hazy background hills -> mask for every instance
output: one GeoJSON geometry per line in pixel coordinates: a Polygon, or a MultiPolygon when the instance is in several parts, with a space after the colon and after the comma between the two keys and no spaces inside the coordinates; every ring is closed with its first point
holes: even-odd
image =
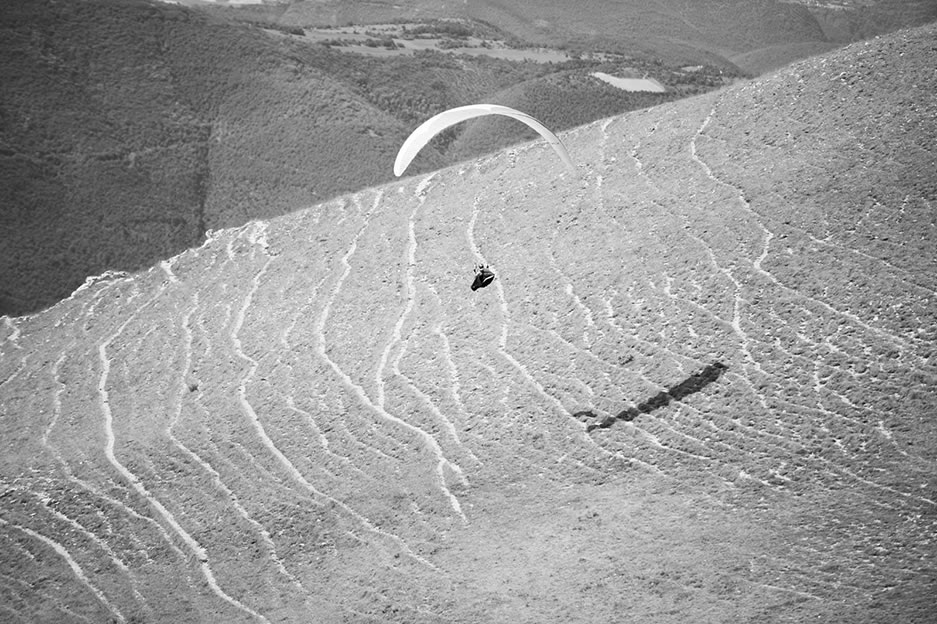
{"type": "Polygon", "coordinates": [[[617,622],[932,622],[937,580],[937,265],[937,108],[932,25],[857,44],[727,88],[588,123],[562,134],[579,170],[571,174],[542,142],[523,144],[437,171],[361,190],[284,215],[214,232],[202,244],[132,275],[102,275],[47,311],[0,322],[0,609],[12,622],[617,622]],[[471,293],[471,266],[489,262],[499,277],[487,289],[471,293]]]}
{"type": "MultiPolygon", "coordinates": [[[[88,276],[108,270],[138,270],[202,241],[206,231],[285,213],[337,195],[386,181],[397,145],[421,120],[452,106],[487,100],[521,108],[558,130],[720,86],[745,72],[754,73],[859,36],[935,17],[932,2],[882,2],[843,11],[767,1],[682,3],[592,3],[572,13],[566,3],[473,2],[469,5],[432,2],[305,2],[229,8],[193,2],[194,8],[136,0],[63,2],[12,0],[0,6],[0,165],[3,249],[0,253],[0,314],[21,314],[40,309],[68,295],[88,276]],[[557,65],[427,53],[414,56],[368,57],[318,45],[302,35],[304,27],[462,17],[474,32],[515,45],[559,47],[578,57],[597,52],[616,54],[557,65]],[[589,76],[593,70],[639,76],[647,72],[667,86],[668,94],[626,93],[589,76]]],[[[414,173],[469,158],[530,137],[518,123],[466,124],[425,152],[414,173]]]]}
{"type": "MultiPolygon", "coordinates": [[[[378,59],[340,53],[284,35],[168,4],[130,1],[8,2],[0,10],[3,84],[2,165],[4,218],[2,313],[21,313],[46,305],[70,293],[86,276],[110,269],[137,270],[202,240],[206,229],[237,225],[251,218],[281,214],[341,193],[388,180],[395,149],[419,121],[451,106],[497,98],[500,91],[557,72],[559,68],[493,60],[461,61],[437,54],[416,58],[378,59]]],[[[630,95],[594,79],[577,97],[589,106],[558,109],[547,101],[538,107],[556,127],[569,127],[609,114],[670,99],[675,95],[630,95]]],[[[723,82],[718,78],[688,86],[691,92],[723,82]]],[[[428,151],[423,166],[440,165],[445,161],[428,151]]],[[[495,146],[482,143],[473,150],[489,151],[495,146]]]]}
{"type": "Polygon", "coordinates": [[[486,0],[464,3],[429,0],[376,1],[365,3],[346,3],[336,0],[320,2],[273,2],[262,5],[243,5],[235,13],[264,17],[284,26],[363,24],[412,18],[439,18],[464,17],[493,24],[524,42],[579,51],[600,50],[636,54],[682,63],[689,59],[717,64],[734,64],[747,72],[755,74],[839,45],[937,19],[937,7],[927,0],[837,0],[829,3],[812,0],[707,0],[696,2],[665,0],[649,3],[636,0],[597,0],[582,4],[573,12],[567,3],[556,0],[486,0]]]}

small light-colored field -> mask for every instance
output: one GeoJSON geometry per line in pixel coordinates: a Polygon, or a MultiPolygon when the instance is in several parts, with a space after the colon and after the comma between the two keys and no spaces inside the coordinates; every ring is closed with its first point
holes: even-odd
{"type": "Polygon", "coordinates": [[[658,81],[652,78],[625,78],[613,76],[603,72],[594,72],[591,75],[615,87],[626,91],[635,92],[647,92],[662,93],[666,92],[666,88],[658,81]]]}

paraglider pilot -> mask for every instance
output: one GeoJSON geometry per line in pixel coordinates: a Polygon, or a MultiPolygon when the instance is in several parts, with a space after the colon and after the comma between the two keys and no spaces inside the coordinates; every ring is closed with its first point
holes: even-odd
{"type": "Polygon", "coordinates": [[[489,269],[487,265],[483,265],[479,264],[474,268],[475,278],[471,286],[472,291],[488,286],[493,281],[495,277],[494,273],[489,269]]]}

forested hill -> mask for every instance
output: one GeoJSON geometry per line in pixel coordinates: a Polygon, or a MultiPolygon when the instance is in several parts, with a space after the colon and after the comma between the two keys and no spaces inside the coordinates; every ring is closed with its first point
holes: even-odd
{"type": "Polygon", "coordinates": [[[0,313],[22,313],[65,297],[87,277],[107,269],[138,270],[202,241],[206,230],[274,214],[383,178],[386,159],[406,128],[328,75],[290,59],[285,47],[260,31],[227,23],[181,7],[133,0],[66,2],[13,0],[0,4],[0,105],[3,111],[0,144],[1,203],[4,207],[0,313]]]}

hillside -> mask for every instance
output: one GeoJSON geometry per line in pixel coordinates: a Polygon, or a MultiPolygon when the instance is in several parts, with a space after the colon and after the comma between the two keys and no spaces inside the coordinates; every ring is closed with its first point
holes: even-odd
{"type": "Polygon", "coordinates": [[[827,3],[814,0],[710,0],[690,2],[683,0],[660,0],[650,3],[639,0],[594,0],[577,6],[572,12],[569,3],[556,0],[478,0],[454,4],[435,0],[332,0],[315,2],[282,2],[233,8],[237,14],[259,17],[285,26],[304,27],[325,25],[370,24],[397,20],[463,17],[495,25],[518,41],[576,51],[604,50],[660,59],[672,64],[704,62],[714,66],[738,68],[753,76],[855,41],[937,20],[937,5],[931,0],[845,0],[827,3]]]}
{"type": "Polygon", "coordinates": [[[816,20],[829,40],[840,43],[855,41],[894,31],[904,27],[919,25],[937,20],[937,4],[929,0],[840,0],[834,3],[815,0],[787,0],[790,2],[806,6],[816,20]]]}
{"type": "MultiPolygon", "coordinates": [[[[564,129],[642,105],[623,93],[605,92],[600,103],[568,110],[557,104],[564,95],[543,88],[554,72],[586,74],[600,64],[582,62],[563,66],[453,57],[429,53],[401,59],[376,59],[338,52],[282,31],[231,21],[224,12],[208,13],[161,2],[93,0],[61,3],[50,0],[11,0],[0,5],[0,166],[3,246],[0,250],[0,315],[36,312],[67,296],[88,277],[109,270],[137,271],[203,242],[206,230],[239,226],[252,219],[273,217],[355,190],[388,181],[396,148],[420,121],[447,108],[481,101],[516,84],[540,85],[553,127],[564,129]]],[[[661,66],[678,96],[710,89],[731,78],[711,69],[691,76],[661,66]]],[[[473,143],[473,151],[450,155],[427,150],[416,166],[431,169],[507,145],[511,135],[473,143]]]]}
{"type": "Polygon", "coordinates": [[[592,123],[563,134],[580,173],[566,172],[547,146],[536,142],[440,171],[356,192],[294,213],[215,232],[205,243],[134,275],[102,275],[44,313],[0,321],[0,608],[9,622],[616,622],[932,622],[937,579],[933,537],[937,528],[937,271],[935,75],[931,60],[937,27],[930,26],[853,46],[723,90],[592,123]],[[488,262],[498,276],[489,288],[471,293],[471,266],[488,262]]]}
{"type": "MultiPolygon", "coordinates": [[[[601,117],[609,117],[622,111],[646,108],[677,99],[683,95],[673,89],[666,93],[634,92],[623,94],[621,90],[611,86],[592,76],[579,72],[558,72],[547,77],[523,82],[499,91],[487,98],[488,102],[512,107],[532,115],[552,128],[586,124],[594,119],[599,111],[607,113],[601,117]],[[572,119],[579,123],[568,124],[572,119]]],[[[537,134],[529,128],[504,117],[467,123],[445,152],[456,160],[463,160],[493,151],[493,147],[501,143],[511,144],[534,138],[537,134]]],[[[714,83],[719,77],[711,76],[714,83]]]]}
{"type": "Polygon", "coordinates": [[[482,0],[469,3],[451,3],[434,0],[378,0],[366,2],[289,2],[261,7],[247,6],[236,10],[248,14],[263,15],[281,24],[295,26],[363,24],[405,19],[464,17],[491,24],[530,44],[581,50],[597,49],[658,58],[670,63],[702,62],[730,67],[729,56],[764,47],[825,40],[822,30],[806,7],[769,0],[709,0],[689,3],[681,0],[662,0],[650,3],[633,0],[602,0],[581,4],[571,11],[568,3],[552,0],[482,0]]]}
{"type": "Polygon", "coordinates": [[[327,75],[291,62],[282,47],[265,35],[169,5],[140,2],[10,2],[0,6],[0,70],[5,87],[1,94],[0,173],[3,178],[3,238],[9,242],[0,255],[3,278],[0,313],[24,313],[52,303],[71,293],[88,276],[108,269],[137,270],[202,242],[206,228],[233,226],[255,217],[272,215],[386,178],[383,164],[407,129],[397,119],[375,108],[327,75]],[[329,175],[309,175],[323,168],[329,175]]]}

